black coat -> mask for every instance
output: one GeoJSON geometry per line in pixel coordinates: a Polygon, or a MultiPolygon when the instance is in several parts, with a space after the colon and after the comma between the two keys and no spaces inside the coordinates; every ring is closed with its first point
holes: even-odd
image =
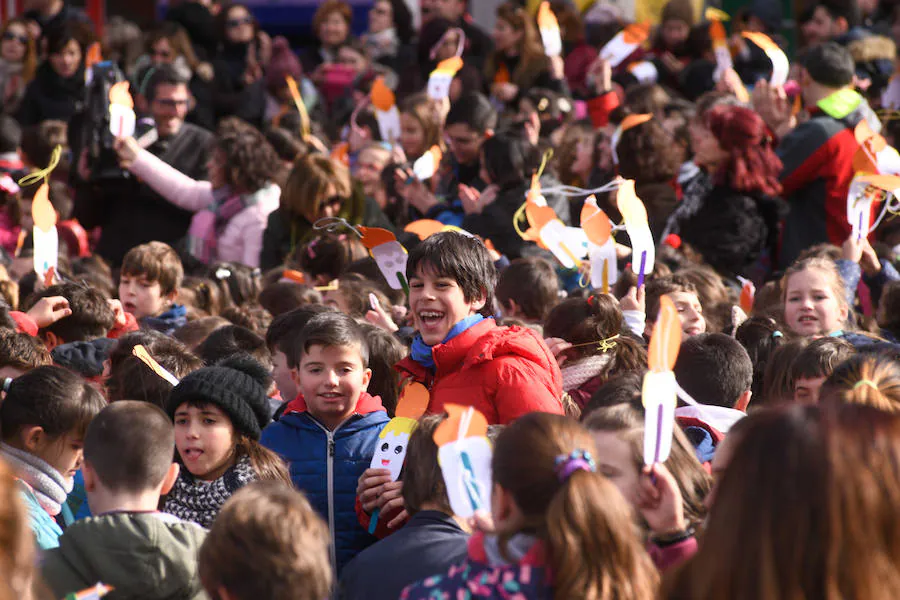
{"type": "Polygon", "coordinates": [[[60,120],[66,122],[74,115],[79,105],[83,102],[85,93],[84,78],[84,70],[80,69],[71,77],[63,79],[54,71],[49,62],[45,61],[39,66],[35,77],[27,87],[24,97],[16,114],[16,118],[23,127],[36,125],[46,120],[60,120]]]}
{"type": "MultiPolygon", "coordinates": [[[[174,245],[187,233],[193,213],[175,206],[135,178],[93,183],[76,181],[74,215],[86,229],[102,226],[102,236],[95,251],[114,266],[118,266],[127,251],[134,246],[155,240],[174,245]]],[[[147,149],[165,162],[194,179],[203,180],[207,178],[206,166],[213,134],[186,122],[177,135],[168,140],[157,141],[147,149]]]]}
{"type": "Polygon", "coordinates": [[[212,64],[215,74],[212,85],[214,113],[217,121],[229,116],[235,116],[259,128],[263,127],[266,101],[264,78],[261,77],[249,85],[245,83],[243,79],[247,64],[249,44],[226,44],[212,64]]]}

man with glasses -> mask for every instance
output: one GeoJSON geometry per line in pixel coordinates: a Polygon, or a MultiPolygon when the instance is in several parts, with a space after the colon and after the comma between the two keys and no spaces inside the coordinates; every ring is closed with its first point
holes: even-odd
{"type": "MultiPolygon", "coordinates": [[[[151,190],[148,186],[133,178],[95,182],[90,181],[90,174],[82,157],[76,179],[75,215],[86,228],[102,227],[102,234],[96,251],[114,266],[118,266],[127,251],[134,246],[155,240],[174,245],[185,236],[193,213],[175,206],[151,190]]],[[[163,65],[156,68],[145,83],[140,82],[136,99],[139,105],[144,101],[150,119],[142,119],[138,126],[136,137],[140,145],[179,171],[196,180],[207,179],[208,149],[214,136],[204,129],[184,122],[192,101],[187,81],[170,66],[163,65]]]]}

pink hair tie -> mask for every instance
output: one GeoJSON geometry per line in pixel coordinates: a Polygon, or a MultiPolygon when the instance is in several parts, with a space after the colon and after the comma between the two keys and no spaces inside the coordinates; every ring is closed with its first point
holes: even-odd
{"type": "Polygon", "coordinates": [[[596,472],[596,464],[589,451],[585,450],[575,450],[571,454],[558,456],[555,461],[555,470],[560,482],[565,482],[575,471],[582,470],[590,472],[596,472]]]}

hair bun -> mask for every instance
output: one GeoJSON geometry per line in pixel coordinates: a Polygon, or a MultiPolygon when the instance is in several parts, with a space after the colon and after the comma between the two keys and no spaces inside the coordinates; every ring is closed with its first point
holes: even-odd
{"type": "Polygon", "coordinates": [[[245,353],[239,353],[223,359],[215,363],[215,366],[233,369],[241,372],[253,379],[264,390],[268,390],[272,380],[270,372],[258,361],[252,355],[245,353]]]}

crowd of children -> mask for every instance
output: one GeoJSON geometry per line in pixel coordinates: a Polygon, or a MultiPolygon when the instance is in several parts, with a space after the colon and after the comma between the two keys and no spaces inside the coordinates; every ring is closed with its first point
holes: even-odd
{"type": "Polygon", "coordinates": [[[499,2],[490,36],[470,18],[465,0],[420,0],[414,19],[405,0],[371,1],[365,33],[342,0],[320,1],[312,23],[315,44],[296,53],[288,39],[266,35],[246,5],[183,0],[145,35],[123,19],[110,22],[98,50],[91,21],[64,0],[35,0],[0,31],[0,599],[111,598],[265,600],[493,598],[622,600],[900,597],[900,261],[897,210],[900,91],[894,73],[900,9],[886,0],[811,0],[796,16],[799,38],[785,42],[780,2],[755,0],[733,15],[723,36],[721,12],[694,1],[675,0],[628,15],[606,2],[499,2]],[[138,120],[134,135],[110,136],[100,158],[85,100],[99,51],[127,77],[138,120]],[[55,217],[58,249],[46,239],[47,200],[55,217]]]}

